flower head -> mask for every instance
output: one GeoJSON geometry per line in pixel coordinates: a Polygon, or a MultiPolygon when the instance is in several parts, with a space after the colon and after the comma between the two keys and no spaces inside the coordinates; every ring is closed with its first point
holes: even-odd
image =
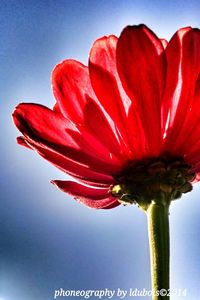
{"type": "Polygon", "coordinates": [[[60,169],[73,177],[77,181],[52,181],[59,189],[72,195],[79,201],[91,207],[98,208],[112,208],[123,202],[139,202],[152,197],[152,192],[159,194],[158,198],[162,200],[162,194],[167,192],[171,200],[192,189],[190,181],[198,180],[200,166],[200,31],[189,27],[178,30],[169,42],[158,38],[149,28],[144,25],[126,27],[122,32],[119,38],[113,35],[100,38],[93,45],[90,54],[88,67],[74,60],[66,60],[56,66],[52,74],[52,85],[56,103],[52,110],[41,105],[35,104],[19,104],[13,114],[14,123],[23,135],[17,139],[18,143],[33,150],[60,169]]]}

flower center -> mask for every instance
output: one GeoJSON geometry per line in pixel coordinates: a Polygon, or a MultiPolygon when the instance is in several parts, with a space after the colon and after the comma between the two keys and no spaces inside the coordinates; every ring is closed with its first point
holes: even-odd
{"type": "Polygon", "coordinates": [[[125,205],[134,203],[139,205],[142,209],[146,210],[152,201],[161,202],[174,200],[181,197],[182,193],[186,193],[192,190],[192,186],[191,181],[195,179],[195,174],[191,170],[191,166],[186,163],[183,158],[172,157],[166,154],[159,157],[147,159],[141,161],[131,162],[126,166],[119,176],[116,177],[117,184],[110,189],[113,196],[118,198],[118,201],[125,205]]]}

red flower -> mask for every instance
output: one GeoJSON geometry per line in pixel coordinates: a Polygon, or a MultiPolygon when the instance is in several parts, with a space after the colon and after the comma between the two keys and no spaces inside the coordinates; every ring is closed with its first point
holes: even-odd
{"type": "MultiPolygon", "coordinates": [[[[158,164],[166,151],[170,157],[170,161],[177,163],[176,157],[181,158],[181,167],[185,163],[190,172],[196,173],[196,181],[200,170],[200,42],[200,31],[189,27],[178,30],[167,45],[166,40],[161,40],[149,29],[144,25],[126,27],[119,38],[112,35],[97,40],[91,49],[88,68],[75,60],[67,60],[56,66],[52,75],[52,87],[57,102],[52,110],[37,104],[19,104],[13,114],[15,124],[24,136],[18,138],[18,143],[34,150],[40,155],[60,169],[75,178],[78,182],[70,181],[52,181],[59,189],[70,194],[80,201],[88,206],[96,208],[112,208],[120,204],[115,194],[121,178],[124,174],[128,164],[134,164],[132,171],[147,159],[152,158],[150,165],[158,164]]],[[[134,180],[139,177],[137,172],[134,180]]],[[[188,180],[192,180],[193,174],[188,180]]]]}

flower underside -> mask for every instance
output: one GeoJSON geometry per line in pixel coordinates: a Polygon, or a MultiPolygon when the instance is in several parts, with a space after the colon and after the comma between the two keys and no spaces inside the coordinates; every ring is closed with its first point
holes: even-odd
{"type": "Polygon", "coordinates": [[[191,166],[185,162],[183,158],[179,157],[173,157],[167,154],[164,154],[159,157],[152,158],[134,162],[130,162],[124,169],[120,175],[116,177],[117,184],[111,188],[111,192],[114,197],[117,197],[119,202],[125,205],[128,204],[138,204],[142,209],[146,210],[152,201],[156,201],[161,203],[166,200],[170,202],[181,197],[182,193],[186,193],[192,190],[192,186],[191,181],[195,179],[196,174],[191,171],[191,166]]]}
{"type": "Polygon", "coordinates": [[[87,66],[73,59],[68,59],[58,64],[52,72],[52,89],[57,102],[52,109],[33,103],[22,103],[18,105],[13,113],[13,121],[22,134],[17,140],[19,144],[33,150],[60,170],[69,175],[76,180],[55,180],[51,181],[55,186],[86,206],[99,209],[108,209],[116,207],[121,203],[148,203],[156,198],[168,197],[169,201],[178,198],[181,194],[191,190],[191,178],[195,177],[195,182],[200,181],[200,73],[200,29],[188,27],[179,29],[168,42],[157,37],[146,25],[142,24],[137,26],[126,26],[118,38],[113,35],[105,36],[95,41],[91,49],[87,66]],[[130,166],[126,167],[126,161],[130,161],[130,166]],[[167,152],[171,155],[161,155],[167,152]],[[147,161],[145,157],[153,158],[147,161]]]}

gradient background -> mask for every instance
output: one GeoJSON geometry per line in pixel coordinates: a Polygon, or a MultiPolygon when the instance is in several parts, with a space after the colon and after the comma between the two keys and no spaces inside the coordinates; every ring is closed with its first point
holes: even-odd
{"type": "MultiPolygon", "coordinates": [[[[128,24],[146,23],[159,36],[169,38],[180,27],[188,25],[200,28],[200,1],[83,1],[56,0],[52,1],[24,1],[0,0],[0,96],[1,103],[0,116],[1,123],[0,138],[1,142],[0,151],[0,195],[1,199],[0,224],[0,300],[53,300],[55,289],[116,289],[143,288],[150,289],[149,257],[145,215],[136,206],[122,207],[107,211],[92,210],[78,204],[49,183],[49,179],[66,179],[66,176],[31,151],[17,145],[15,139],[18,134],[11,121],[11,112],[19,102],[37,102],[52,107],[54,103],[50,83],[50,74],[56,63],[67,58],[74,58],[87,64],[88,53],[92,43],[97,37],[112,33],[119,35],[123,27],[128,24]]],[[[200,270],[200,185],[197,184],[191,194],[185,196],[171,206],[171,288],[185,288],[189,291],[186,299],[195,300],[200,298],[199,284],[200,270]]],[[[172,300],[185,298],[172,297],[172,300]]],[[[127,296],[126,299],[138,299],[127,296]]]]}

